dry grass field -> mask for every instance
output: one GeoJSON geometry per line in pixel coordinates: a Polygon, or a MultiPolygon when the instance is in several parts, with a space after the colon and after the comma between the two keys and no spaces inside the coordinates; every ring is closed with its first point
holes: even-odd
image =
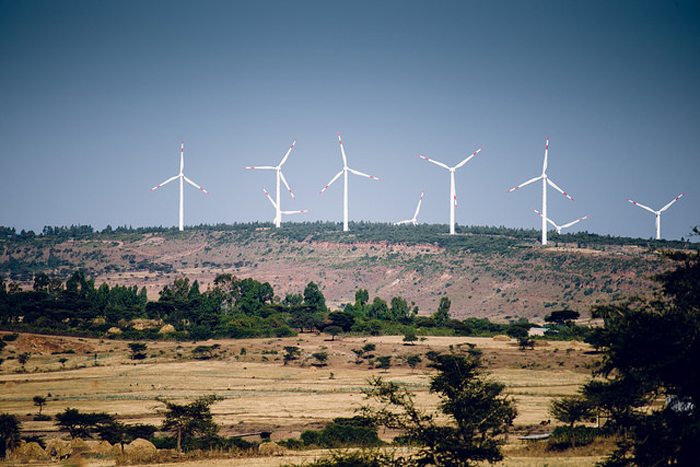
{"type": "MultiPolygon", "coordinates": [[[[353,411],[363,403],[361,391],[370,376],[381,376],[401,383],[416,393],[418,402],[425,408],[434,408],[437,399],[428,393],[430,373],[424,362],[412,371],[405,362],[405,357],[414,354],[424,355],[428,350],[445,351],[471,344],[482,350],[491,377],[506,384],[508,393],[517,402],[516,434],[541,429],[538,424],[549,419],[547,409],[552,398],[574,393],[589,378],[592,359],[585,344],[574,342],[540,342],[534,350],[520,351],[512,340],[503,337],[482,338],[431,337],[410,346],[403,345],[401,337],[345,337],[330,341],[324,336],[305,334],[293,338],[273,339],[220,340],[194,343],[148,342],[148,359],[136,362],[130,359],[126,341],[104,340],[24,334],[8,345],[4,356],[28,352],[32,355],[23,373],[15,359],[7,360],[0,368],[0,411],[20,416],[24,430],[51,437],[60,435],[52,422],[36,422],[31,419],[36,410],[31,399],[36,395],[50,396],[43,412],[52,416],[70,406],[83,411],[103,411],[117,415],[122,421],[160,424],[163,404],[155,400],[159,396],[179,401],[214,392],[224,399],[213,406],[215,418],[226,435],[262,430],[271,431],[273,441],[298,436],[303,430],[322,426],[337,416],[353,416],[353,411]],[[375,343],[375,356],[391,355],[393,364],[389,372],[370,368],[365,359],[358,364],[353,350],[367,343],[375,343]],[[198,345],[221,344],[213,359],[194,360],[191,350],[198,345]],[[300,359],[283,365],[284,346],[299,346],[302,350],[300,359]],[[316,367],[311,354],[322,350],[329,354],[328,366],[316,367]],[[58,361],[66,357],[65,367],[58,361]]],[[[574,453],[572,457],[551,457],[541,451],[530,452],[513,436],[506,447],[507,459],[504,465],[592,465],[604,453],[574,453]]],[[[259,458],[240,460],[205,461],[208,466],[227,465],[266,466],[308,460],[320,454],[316,451],[295,453],[281,458],[259,458]]],[[[385,438],[391,433],[379,433],[385,438]]]]}

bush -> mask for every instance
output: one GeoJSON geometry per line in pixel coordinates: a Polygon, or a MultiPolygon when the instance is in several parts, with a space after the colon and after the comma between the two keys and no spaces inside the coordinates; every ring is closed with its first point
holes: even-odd
{"type": "MultiPolygon", "coordinates": [[[[571,447],[571,432],[570,427],[563,426],[555,428],[548,440],[547,446],[547,450],[556,451],[563,451],[571,447]]],[[[576,442],[576,447],[590,445],[600,433],[600,430],[592,427],[580,426],[575,426],[574,431],[576,442]]]]}
{"type": "Polygon", "coordinates": [[[351,418],[337,418],[330,424],[318,431],[312,430],[307,430],[301,434],[301,439],[306,446],[313,445],[326,448],[355,447],[375,447],[381,445],[382,443],[378,436],[376,428],[372,421],[364,417],[353,417],[351,418]]]}

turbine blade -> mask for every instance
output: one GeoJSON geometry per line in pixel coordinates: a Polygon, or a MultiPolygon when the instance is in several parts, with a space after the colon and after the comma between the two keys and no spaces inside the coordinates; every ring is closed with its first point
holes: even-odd
{"type": "Polygon", "coordinates": [[[588,218],[588,216],[584,216],[582,217],[577,219],[573,221],[568,223],[561,226],[561,228],[567,228],[572,226],[588,218]]]}
{"type": "Polygon", "coordinates": [[[574,201],[573,200],[573,197],[563,190],[551,180],[552,179],[547,178],[547,183],[556,190],[558,191],[570,200],[574,201]]]}
{"type": "Polygon", "coordinates": [[[280,169],[280,177],[283,183],[287,189],[290,194],[292,198],[295,198],[295,195],[292,190],[286,179],[280,169]]]}
{"type": "Polygon", "coordinates": [[[348,170],[352,173],[356,175],[362,176],[368,178],[376,180],[379,180],[379,178],[375,176],[366,174],[358,171],[354,169],[348,167],[348,170]]]}
{"type": "Polygon", "coordinates": [[[265,196],[269,201],[275,209],[277,209],[277,205],[273,199],[271,197],[268,191],[264,188],[263,187],[263,191],[265,196]]]}
{"type": "MultiPolygon", "coordinates": [[[[550,219],[546,217],[546,221],[558,230],[562,228],[562,227],[559,226],[550,219]]],[[[540,217],[544,217],[542,213],[536,209],[534,209],[532,210],[540,216],[540,217]]]]}
{"type": "Polygon", "coordinates": [[[156,189],[160,188],[165,185],[179,178],[180,176],[181,175],[177,175],[170,178],[151,188],[151,191],[155,191],[156,189]]]}
{"type": "Polygon", "coordinates": [[[184,141],[181,142],[180,153],[180,173],[182,174],[184,170],[184,141]]]}
{"type": "Polygon", "coordinates": [[[509,189],[508,191],[511,192],[528,185],[532,183],[541,179],[542,178],[542,174],[541,176],[535,177],[519,185],[509,189]]]}
{"type": "Polygon", "coordinates": [[[208,194],[208,191],[187,177],[183,175],[184,178],[186,182],[198,189],[205,194],[208,194]]]}
{"type": "Polygon", "coordinates": [[[479,148],[458,164],[453,168],[458,169],[465,165],[468,162],[480,152],[481,152],[482,148],[479,148]]]}
{"type": "Polygon", "coordinates": [[[633,200],[629,199],[627,199],[627,201],[634,205],[646,210],[652,213],[656,214],[656,211],[649,207],[641,204],[633,200]]]}
{"type": "Polygon", "coordinates": [[[268,166],[245,166],[244,168],[248,170],[276,170],[277,168],[278,167],[268,166]]]}
{"type": "Polygon", "coordinates": [[[322,189],[320,193],[322,193],[327,189],[343,174],[343,170],[342,170],[332,178],[322,189]]]}
{"type": "Polygon", "coordinates": [[[443,163],[432,159],[420,154],[418,154],[418,157],[422,159],[432,163],[448,170],[450,170],[450,167],[443,163]]]}
{"type": "Polygon", "coordinates": [[[679,195],[663,207],[659,210],[659,212],[663,212],[669,208],[671,206],[685,195],[685,193],[680,193],[679,195]]]}
{"type": "Polygon", "coordinates": [[[339,145],[340,143],[341,156],[343,161],[344,167],[347,167],[347,160],[343,144],[342,139],[340,133],[338,133],[339,145]]]}
{"type": "Polygon", "coordinates": [[[542,174],[544,175],[546,172],[548,164],[548,145],[549,141],[547,137],[545,140],[545,149],[543,165],[542,174]]]}
{"type": "Polygon", "coordinates": [[[279,167],[282,167],[284,165],[293,149],[294,149],[296,142],[296,140],[295,139],[287,151],[283,158],[279,164],[279,167]]]}
{"type": "Polygon", "coordinates": [[[417,206],[413,217],[412,220],[416,220],[420,211],[421,206],[423,199],[424,192],[421,192],[417,206]]]}
{"type": "Polygon", "coordinates": [[[395,223],[394,225],[402,225],[410,223],[414,222],[413,221],[413,219],[408,219],[410,220],[403,220],[395,223]]]}
{"type": "Polygon", "coordinates": [[[300,214],[306,213],[310,211],[307,209],[303,209],[301,210],[285,211],[281,211],[281,214],[287,215],[300,214]]]}

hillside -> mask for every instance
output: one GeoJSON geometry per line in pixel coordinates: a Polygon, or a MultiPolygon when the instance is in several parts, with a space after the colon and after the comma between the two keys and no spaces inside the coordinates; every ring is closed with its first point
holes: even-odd
{"type": "Polygon", "coordinates": [[[445,226],[396,227],[382,224],[355,224],[351,233],[343,234],[335,224],[287,224],[277,231],[262,223],[231,226],[200,226],[181,233],[170,229],[108,229],[102,232],[45,229],[45,235],[4,235],[0,241],[0,274],[30,288],[34,272],[44,271],[65,278],[74,269],[83,268],[100,283],[146,286],[150,298],[156,298],[163,285],[182,275],[198,280],[204,289],[219,273],[228,272],[269,282],[281,298],[287,293],[299,293],[310,280],[318,283],[331,306],[353,301],[356,289],[367,288],[371,295],[386,298],[401,296],[416,303],[424,314],[434,311],[441,296],[448,295],[452,301],[452,316],[458,318],[474,316],[506,319],[512,317],[541,318],[553,309],[566,306],[587,313],[591,305],[651,292],[656,287],[652,277],[670,266],[670,261],[657,253],[662,248],[698,248],[696,244],[603,237],[586,234],[552,236],[550,245],[543,249],[537,242],[537,231],[497,228],[462,228],[454,238],[444,234],[445,226]]]}

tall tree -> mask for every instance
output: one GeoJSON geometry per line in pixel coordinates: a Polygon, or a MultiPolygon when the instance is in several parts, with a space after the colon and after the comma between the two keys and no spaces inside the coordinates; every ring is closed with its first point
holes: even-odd
{"type": "Polygon", "coordinates": [[[304,299],[304,305],[311,307],[318,311],[326,311],[326,305],[325,298],[318,285],[314,282],[309,282],[305,288],[303,293],[304,299]]]}
{"type": "Polygon", "coordinates": [[[432,379],[430,387],[431,392],[438,394],[441,400],[439,407],[442,414],[427,413],[416,407],[413,395],[393,382],[386,382],[379,378],[372,379],[370,388],[365,395],[379,404],[364,406],[361,412],[379,425],[404,431],[407,439],[420,447],[413,460],[416,465],[458,466],[472,466],[484,461],[495,462],[503,458],[500,448],[503,442],[497,437],[507,431],[516,415],[516,410],[512,401],[503,396],[504,385],[484,379],[480,353],[472,349],[468,355],[452,354],[430,354],[431,367],[438,371],[432,379]],[[448,423],[439,424],[437,420],[447,415],[448,423]]]}
{"type": "Polygon", "coordinates": [[[9,414],[3,412],[0,416],[0,458],[5,458],[10,451],[19,445],[20,441],[21,424],[19,420],[16,416],[9,414]]]}
{"type": "Polygon", "coordinates": [[[437,311],[432,315],[433,319],[438,326],[443,326],[447,323],[450,318],[449,312],[451,307],[451,300],[446,296],[442,296],[437,311]]]}
{"type": "Polygon", "coordinates": [[[177,451],[182,453],[183,445],[186,445],[198,436],[210,436],[215,435],[218,431],[218,426],[214,423],[210,408],[212,404],[221,399],[220,397],[213,395],[208,395],[199,398],[188,404],[179,404],[163,399],[156,399],[165,404],[166,408],[165,419],[162,424],[161,429],[164,431],[174,432],[177,440],[177,451]]]}

